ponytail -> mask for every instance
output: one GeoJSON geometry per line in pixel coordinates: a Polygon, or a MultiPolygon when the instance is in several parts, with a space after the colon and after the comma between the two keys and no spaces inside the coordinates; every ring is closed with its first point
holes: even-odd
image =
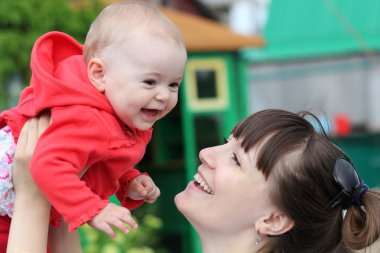
{"type": "Polygon", "coordinates": [[[368,190],[361,195],[361,200],[362,206],[357,206],[353,205],[348,208],[343,222],[342,235],[342,239],[344,244],[353,250],[357,250],[365,248],[369,246],[373,243],[379,238],[380,234],[380,191],[376,190],[368,190]]]}
{"type": "Polygon", "coordinates": [[[369,190],[368,187],[361,178],[360,178],[351,161],[346,158],[338,158],[335,163],[333,172],[333,176],[335,183],[341,190],[330,202],[328,206],[331,208],[341,206],[341,210],[346,210],[346,214],[343,221],[342,230],[342,240],[345,246],[349,247],[350,249],[357,250],[368,247],[378,239],[380,235],[380,191],[376,190],[369,190]]]}

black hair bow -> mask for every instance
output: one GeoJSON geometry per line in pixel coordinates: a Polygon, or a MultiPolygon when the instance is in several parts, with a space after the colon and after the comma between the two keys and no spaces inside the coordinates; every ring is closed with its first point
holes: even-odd
{"type": "Polygon", "coordinates": [[[351,205],[358,206],[362,206],[361,196],[364,192],[368,190],[368,186],[361,180],[357,172],[351,162],[344,158],[338,158],[335,163],[333,174],[334,182],[342,189],[332,200],[328,205],[331,209],[341,204],[344,210],[348,209],[351,205]]]}

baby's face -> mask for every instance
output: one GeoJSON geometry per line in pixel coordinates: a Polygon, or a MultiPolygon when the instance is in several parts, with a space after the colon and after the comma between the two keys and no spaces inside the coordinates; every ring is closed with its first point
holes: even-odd
{"type": "Polygon", "coordinates": [[[144,130],[151,128],[155,122],[170,112],[175,106],[178,100],[178,91],[183,75],[187,58],[186,49],[170,40],[160,38],[144,34],[138,34],[126,42],[111,46],[105,50],[103,59],[105,63],[105,89],[104,93],[120,119],[129,127],[144,130]]]}

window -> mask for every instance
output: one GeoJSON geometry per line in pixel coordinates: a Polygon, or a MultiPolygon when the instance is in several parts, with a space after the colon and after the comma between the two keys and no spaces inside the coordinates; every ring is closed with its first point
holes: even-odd
{"type": "Polygon", "coordinates": [[[189,59],[186,71],[186,81],[185,85],[187,102],[189,109],[196,112],[219,110],[225,109],[228,105],[228,97],[227,74],[226,64],[223,59],[213,58],[206,59],[189,59]]]}

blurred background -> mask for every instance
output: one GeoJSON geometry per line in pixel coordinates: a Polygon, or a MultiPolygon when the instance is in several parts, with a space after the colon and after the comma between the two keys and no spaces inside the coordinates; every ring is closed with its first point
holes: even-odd
{"type": "MultiPolygon", "coordinates": [[[[169,116],[158,122],[146,155],[139,168],[149,172],[162,190],[162,197],[153,205],[146,205],[133,212],[140,224],[140,229],[127,236],[118,235],[114,241],[86,226],[81,229],[81,240],[86,253],[110,252],[151,253],[200,253],[198,238],[186,221],[174,207],[173,198],[192,178],[198,163],[197,154],[203,147],[219,144],[237,122],[248,114],[267,108],[280,108],[295,112],[307,110],[316,114],[331,137],[351,157],[362,176],[371,187],[380,186],[380,21],[380,1],[328,0],[156,0],[162,11],[179,27],[184,38],[189,55],[189,59],[181,91],[179,104],[169,116]]],[[[56,30],[66,32],[82,43],[91,22],[105,5],[116,1],[101,0],[0,0],[0,111],[17,104],[19,93],[29,82],[30,75],[29,64],[31,49],[35,40],[45,32],[56,30]]]]}

